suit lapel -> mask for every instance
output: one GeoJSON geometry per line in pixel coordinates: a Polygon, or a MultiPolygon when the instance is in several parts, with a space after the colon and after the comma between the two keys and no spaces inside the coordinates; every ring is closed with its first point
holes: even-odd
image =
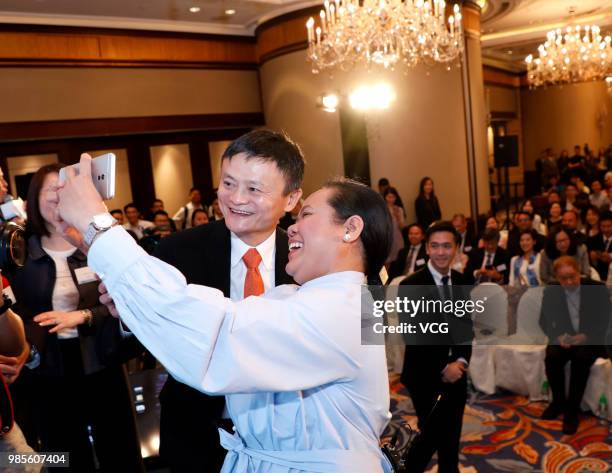
{"type": "Polygon", "coordinates": [[[219,251],[214,257],[215,258],[214,271],[217,275],[218,279],[218,287],[223,293],[225,297],[230,297],[231,273],[231,235],[224,223],[222,226],[218,247],[216,244],[213,251],[219,251]]]}

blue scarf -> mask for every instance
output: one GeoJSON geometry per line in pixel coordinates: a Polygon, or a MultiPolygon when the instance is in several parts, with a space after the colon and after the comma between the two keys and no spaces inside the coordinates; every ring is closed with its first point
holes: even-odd
{"type": "MultiPolygon", "coordinates": [[[[527,267],[526,273],[528,282],[530,287],[535,287],[539,285],[537,277],[533,266],[536,258],[536,255],[532,253],[529,259],[529,263],[527,267]]],[[[518,256],[515,261],[514,266],[514,272],[517,278],[520,282],[520,269],[522,265],[523,260],[523,256],[518,256]]]]}

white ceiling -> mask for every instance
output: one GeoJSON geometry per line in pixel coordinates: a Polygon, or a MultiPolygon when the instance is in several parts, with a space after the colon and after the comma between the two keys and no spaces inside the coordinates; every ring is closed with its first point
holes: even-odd
{"type": "Polygon", "coordinates": [[[0,23],[75,26],[109,28],[122,28],[147,30],[242,35],[252,35],[258,24],[271,18],[295,10],[322,3],[316,0],[0,0],[0,23]],[[224,13],[229,9],[234,9],[237,14],[229,16],[224,13]],[[190,7],[199,7],[201,11],[194,13],[190,12],[190,7]]]}
{"type": "MultiPolygon", "coordinates": [[[[307,7],[322,4],[322,0],[0,0],[0,23],[54,25],[223,34],[251,36],[258,24],[276,16],[307,7]],[[227,9],[237,10],[235,15],[225,15],[227,9]],[[188,10],[192,7],[199,7],[200,11],[194,14],[188,10]]],[[[608,34],[612,29],[612,0],[488,0],[482,19],[482,45],[485,62],[515,70],[523,69],[523,59],[527,54],[535,52],[538,44],[544,39],[547,31],[565,25],[570,20],[569,7],[574,7],[573,22],[597,24],[608,34]]]]}

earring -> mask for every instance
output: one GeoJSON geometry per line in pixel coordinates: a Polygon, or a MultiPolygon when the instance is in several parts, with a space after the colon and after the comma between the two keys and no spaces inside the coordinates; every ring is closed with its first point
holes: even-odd
{"type": "Polygon", "coordinates": [[[343,240],[346,242],[348,242],[350,239],[350,235],[351,234],[347,233],[343,236],[343,240]]]}

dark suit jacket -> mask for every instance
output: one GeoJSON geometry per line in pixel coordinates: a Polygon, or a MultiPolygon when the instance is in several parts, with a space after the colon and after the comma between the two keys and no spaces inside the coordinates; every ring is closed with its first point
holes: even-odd
{"type": "MultiPolygon", "coordinates": [[[[600,231],[597,235],[587,238],[586,244],[589,251],[605,251],[605,243],[603,234],[600,231]]],[[[591,261],[591,264],[595,267],[598,272],[600,276],[601,280],[605,282],[607,280],[608,272],[609,265],[598,260],[595,262],[591,261]]],[[[611,243],[609,250],[612,251],[612,245],[611,243]]]]}
{"type": "MultiPolygon", "coordinates": [[[[398,254],[396,260],[392,262],[389,268],[389,281],[398,276],[401,276],[404,272],[407,263],[407,258],[410,250],[410,246],[401,249],[398,254]]],[[[415,259],[414,272],[415,272],[427,265],[428,257],[425,246],[426,246],[425,241],[423,241],[415,259]]]]}
{"type": "MultiPolygon", "coordinates": [[[[503,281],[498,284],[508,284],[510,270],[509,266],[510,262],[507,251],[500,247],[499,246],[496,250],[492,265],[499,273],[503,275],[503,281]]],[[[475,283],[474,272],[481,268],[485,256],[485,252],[484,248],[478,248],[470,253],[468,263],[464,275],[471,284],[475,283]]]]}
{"type": "MultiPolygon", "coordinates": [[[[471,230],[468,228],[466,231],[464,240],[463,245],[463,249],[464,253],[468,254],[472,251],[476,249],[478,245],[478,240],[471,230]]],[[[461,240],[459,244],[460,246],[461,244],[461,240]]]]}
{"type": "MultiPolygon", "coordinates": [[[[224,219],[180,232],[163,239],[156,250],[155,256],[177,268],[185,276],[187,283],[203,285],[221,290],[226,297],[230,296],[231,235],[225,224],[224,219]]],[[[223,412],[224,398],[219,396],[212,397],[191,388],[175,380],[170,376],[160,395],[164,402],[192,402],[195,409],[210,409],[211,418],[219,418],[223,412]]],[[[285,273],[285,267],[288,261],[288,240],[287,235],[282,229],[276,229],[275,280],[276,285],[288,284],[295,282],[285,273]]]]}
{"type": "MultiPolygon", "coordinates": [[[[580,317],[578,333],[584,333],[587,337],[587,345],[604,345],[606,333],[610,323],[611,307],[608,291],[605,284],[588,279],[582,279],[580,287],[580,317]]],[[[574,335],[577,333],[572,326],[565,292],[562,286],[555,284],[545,288],[542,304],[539,323],[545,333],[549,338],[549,344],[558,344],[557,339],[562,334],[574,335]]]]}
{"type": "MultiPolygon", "coordinates": [[[[463,357],[469,363],[472,351],[473,327],[470,316],[466,315],[461,318],[451,315],[447,317],[431,314],[420,318],[420,321],[445,319],[449,324],[449,334],[436,335],[431,345],[416,345],[408,343],[406,347],[404,367],[401,376],[401,382],[411,390],[422,383],[430,387],[441,383],[441,372],[447,364],[463,357]]],[[[439,292],[429,268],[426,266],[401,282],[399,296],[417,299],[423,298],[431,300],[440,300],[439,292]],[[404,286],[413,286],[408,289],[404,286]]],[[[455,271],[451,271],[453,299],[469,299],[469,293],[465,279],[461,273],[455,271]]],[[[400,321],[408,321],[400,315],[400,321]]],[[[419,321],[417,316],[410,321],[419,321]]]]}

